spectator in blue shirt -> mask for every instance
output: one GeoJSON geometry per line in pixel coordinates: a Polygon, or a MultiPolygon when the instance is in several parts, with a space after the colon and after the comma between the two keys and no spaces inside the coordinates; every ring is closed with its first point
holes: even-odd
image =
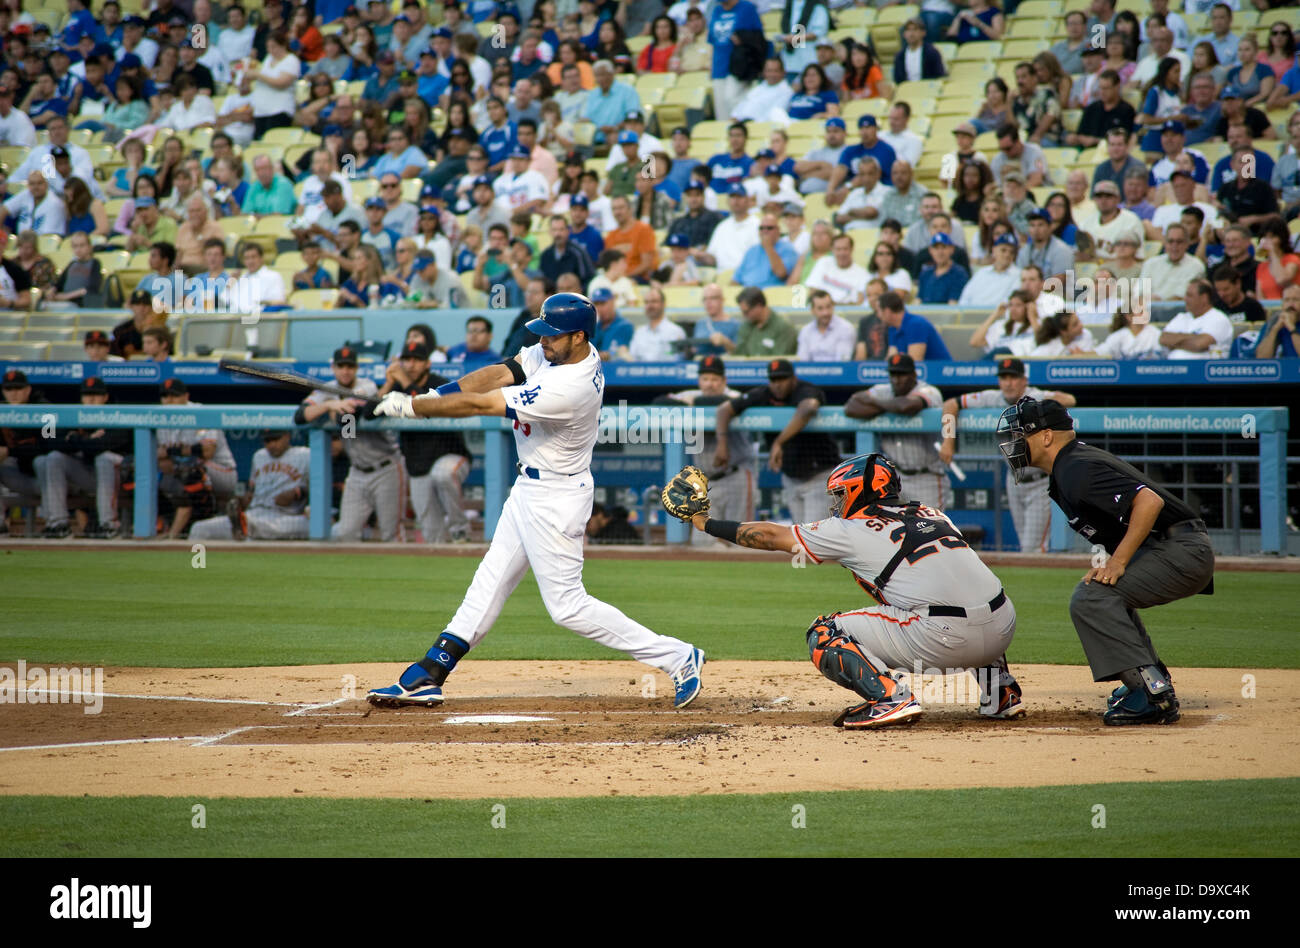
{"type": "Polygon", "coordinates": [[[372,177],[379,178],[386,174],[395,174],[404,179],[417,177],[427,167],[428,157],[417,148],[411,145],[405,126],[394,125],[389,128],[387,135],[387,152],[377,160],[370,173],[372,177]]]}
{"type": "Polygon", "coordinates": [[[438,71],[439,66],[437,53],[431,46],[421,51],[419,59],[419,65],[416,71],[418,82],[417,86],[419,97],[427,103],[437,103],[450,84],[449,78],[438,71]]]}
{"type": "Polygon", "coordinates": [[[691,171],[700,165],[701,161],[688,155],[691,142],[689,130],[682,125],[673,129],[670,141],[672,166],[667,176],[667,180],[672,181],[684,193],[691,179],[691,171]]]}
{"type": "Polygon", "coordinates": [[[1273,158],[1267,153],[1253,147],[1253,140],[1249,129],[1246,125],[1234,123],[1228,126],[1226,139],[1229,146],[1229,152],[1216,162],[1210,176],[1209,187],[1211,194],[1216,194],[1225,182],[1230,181],[1235,177],[1231,170],[1232,153],[1241,148],[1250,148],[1255,158],[1255,177],[1267,182],[1271,180],[1274,164],[1273,158]]]}
{"type": "Polygon", "coordinates": [[[878,137],[878,124],[874,115],[866,114],[858,119],[860,142],[844,149],[836,166],[832,171],[828,189],[827,203],[831,205],[842,204],[851,189],[848,184],[858,176],[861,159],[868,156],[875,159],[881,170],[881,184],[893,186],[890,171],[896,159],[896,154],[892,146],[878,137]]]}
{"type": "Polygon", "coordinates": [[[791,243],[781,236],[778,217],[774,214],[764,214],[759,225],[759,243],[748,249],[734,273],[732,282],[737,285],[763,288],[785,285],[787,277],[797,263],[798,255],[791,243]]]}
{"type": "Polygon", "coordinates": [[[933,324],[923,317],[906,312],[901,294],[889,290],[881,295],[876,306],[877,313],[888,328],[889,356],[898,353],[909,355],[914,360],[951,360],[951,356],[939,332],[933,324]]]}
{"type": "Polygon", "coordinates": [[[468,373],[488,365],[496,364],[501,361],[501,356],[491,349],[492,326],[484,316],[471,316],[465,323],[465,342],[449,347],[446,354],[448,362],[463,362],[464,371],[468,373]]]}
{"type": "Polygon", "coordinates": [[[54,75],[47,69],[38,76],[21,108],[31,119],[34,126],[41,129],[55,116],[67,117],[70,104],[56,94],[54,75]]]}
{"type": "Polygon", "coordinates": [[[613,291],[605,286],[594,291],[590,298],[596,309],[598,320],[592,343],[596,347],[604,361],[629,359],[628,349],[635,329],[630,322],[617,314],[613,291]]]}
{"type": "Polygon", "coordinates": [[[919,279],[919,299],[922,303],[936,305],[952,305],[957,303],[969,278],[969,272],[963,267],[953,262],[954,246],[952,239],[946,232],[934,233],[930,240],[930,255],[933,262],[922,267],[919,279]]]}
{"type": "Polygon", "coordinates": [[[786,111],[790,118],[796,120],[831,117],[839,114],[839,95],[832,89],[824,71],[819,64],[813,63],[805,67],[800,78],[794,86],[795,93],[787,105],[786,111]]]}
{"type": "Polygon", "coordinates": [[[1274,313],[1261,331],[1251,355],[1255,358],[1296,358],[1300,353],[1300,292],[1300,285],[1292,284],[1283,291],[1282,308],[1274,313]]]}
{"type": "Polygon", "coordinates": [[[640,96],[630,84],[615,82],[614,66],[607,60],[600,60],[593,65],[593,75],[596,85],[588,91],[582,115],[583,119],[590,121],[597,126],[596,144],[603,144],[608,137],[616,136],[621,129],[626,115],[630,112],[639,111],[641,107],[640,96]]]}
{"type": "Polygon", "coordinates": [[[748,133],[745,124],[737,122],[729,126],[728,133],[729,152],[712,156],[707,162],[712,174],[711,187],[717,195],[727,195],[732,185],[742,183],[750,174],[754,161],[746,152],[748,133]]]}
{"type": "Polygon", "coordinates": [[[385,103],[394,95],[398,93],[400,86],[396,71],[396,57],[392,52],[386,50],[378,55],[375,61],[376,72],[366,82],[362,95],[363,101],[385,103]]]}
{"type": "MultiPolygon", "coordinates": [[[[570,239],[582,245],[592,260],[598,259],[604,250],[604,240],[598,229],[589,223],[589,200],[586,195],[581,193],[573,196],[570,202],[570,239]]],[[[584,171],[583,176],[592,175],[597,177],[594,172],[584,171]]]]}
{"type": "Polygon", "coordinates": [[[709,40],[713,48],[711,73],[715,114],[728,117],[748,89],[748,83],[735,77],[733,69],[732,56],[735,46],[733,40],[737,33],[757,31],[761,35],[763,31],[762,21],[756,6],[749,0],[717,0],[711,11],[709,21],[709,40]]]}
{"type": "Polygon", "coordinates": [[[495,174],[503,172],[508,154],[517,144],[517,134],[516,127],[508,118],[505,104],[500,98],[493,96],[487,101],[487,113],[491,124],[480,134],[480,143],[488,155],[489,172],[495,174]]]}

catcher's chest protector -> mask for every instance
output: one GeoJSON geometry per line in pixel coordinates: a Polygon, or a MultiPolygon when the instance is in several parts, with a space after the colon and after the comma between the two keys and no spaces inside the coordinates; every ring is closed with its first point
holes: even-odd
{"type": "Polygon", "coordinates": [[[912,565],[926,556],[938,552],[940,548],[963,548],[968,546],[958,531],[944,519],[923,518],[919,513],[919,502],[913,500],[897,516],[900,522],[890,533],[891,541],[899,543],[899,548],[877,577],[872,584],[877,592],[882,591],[897,568],[904,560],[912,565]]]}

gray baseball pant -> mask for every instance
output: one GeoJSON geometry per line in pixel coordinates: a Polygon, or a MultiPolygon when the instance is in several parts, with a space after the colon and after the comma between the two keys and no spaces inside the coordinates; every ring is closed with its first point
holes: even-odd
{"type": "MultiPolygon", "coordinates": [[[[744,467],[727,475],[709,481],[710,518],[751,522],[754,516],[755,489],[757,478],[751,467],[744,467]]],[[[707,548],[731,545],[692,528],[689,542],[693,545],[707,548]]]]}
{"type": "Polygon", "coordinates": [[[404,509],[404,474],[401,458],[395,458],[390,463],[369,473],[364,472],[354,465],[346,478],[340,506],[339,519],[332,529],[331,540],[342,542],[359,542],[364,528],[372,512],[376,515],[381,541],[388,542],[397,538],[404,509]]]}
{"type": "Polygon", "coordinates": [[[797,524],[816,522],[829,518],[830,499],[826,490],[826,483],[830,473],[830,468],[816,473],[803,480],[795,480],[783,474],[782,479],[784,501],[793,522],[797,524]]]}
{"type": "MultiPolygon", "coordinates": [[[[0,484],[19,495],[19,502],[35,505],[41,502],[41,485],[44,479],[44,469],[49,455],[40,455],[33,460],[35,476],[25,475],[19,468],[17,460],[11,457],[0,461],[0,484]]],[[[8,508],[3,498],[0,498],[0,519],[7,519],[8,508]]],[[[45,515],[47,523],[50,518],[45,515]]],[[[41,506],[41,513],[45,509],[41,506]]]]}
{"type": "Polygon", "coordinates": [[[1141,546],[1118,581],[1113,586],[1095,582],[1077,584],[1070,602],[1070,613],[1095,681],[1117,680],[1123,671],[1159,663],[1159,658],[1137,610],[1167,603],[1200,593],[1213,579],[1214,552],[1207,535],[1202,533],[1183,533],[1166,540],[1150,541],[1141,546]]]}
{"type": "Polygon", "coordinates": [[[1049,538],[1051,502],[1048,492],[1050,477],[1045,474],[1020,485],[1016,483],[1013,475],[1008,471],[1005,488],[1008,496],[1008,504],[1019,542],[1021,552],[1046,552],[1049,538]]]}
{"type": "Polygon", "coordinates": [[[469,459],[457,454],[446,454],[439,458],[425,475],[409,476],[412,506],[425,543],[442,543],[447,541],[449,535],[464,535],[468,530],[468,520],[462,507],[462,486],[470,471],[471,463],[469,459]]]}
{"type": "Polygon", "coordinates": [[[41,488],[42,502],[45,508],[47,521],[54,523],[67,521],[69,515],[67,505],[69,481],[82,493],[95,493],[98,521],[105,524],[118,522],[117,497],[119,485],[118,473],[122,459],[121,455],[106,451],[95,456],[93,468],[79,457],[56,451],[46,456],[41,488]]]}
{"type": "MultiPolygon", "coordinates": [[[[261,507],[253,507],[244,512],[249,539],[286,540],[308,539],[309,534],[309,517],[304,514],[294,514],[261,507]]],[[[212,540],[234,540],[233,524],[228,516],[223,515],[202,520],[192,525],[189,535],[191,539],[212,540]]]]}
{"type": "Polygon", "coordinates": [[[237,488],[237,473],[234,467],[228,467],[216,464],[211,461],[205,461],[204,466],[212,485],[217,504],[219,509],[234,496],[237,488]]]}

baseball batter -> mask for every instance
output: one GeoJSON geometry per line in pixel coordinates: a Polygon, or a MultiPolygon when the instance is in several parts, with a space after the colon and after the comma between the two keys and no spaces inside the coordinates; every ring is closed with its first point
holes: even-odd
{"type": "MultiPolygon", "coordinates": [[[[1019,482],[1009,469],[1006,475],[1005,489],[1013,522],[1022,552],[1046,552],[1050,528],[1050,499],[1048,493],[1049,476],[1044,472],[1033,469],[1022,474],[1019,482]]],[[[943,402],[945,415],[955,417],[964,408],[994,408],[1005,410],[1027,395],[1035,400],[1052,399],[1069,409],[1076,405],[1075,397],[1061,392],[1048,392],[1029,386],[1024,363],[1018,358],[1004,358],[998,362],[998,388],[969,393],[943,402]]],[[[957,449],[955,428],[953,424],[951,435],[943,440],[938,454],[944,464],[950,463],[957,449]]]]}
{"type": "MultiPolygon", "coordinates": [[[[341,439],[350,464],[339,509],[338,520],[331,531],[331,539],[340,542],[356,542],[361,540],[362,532],[372,513],[377,517],[379,538],[386,543],[399,536],[405,496],[404,474],[395,431],[365,430],[358,422],[355,432],[341,439]]],[[[338,384],[356,393],[356,398],[344,399],[319,390],[308,396],[295,415],[295,424],[307,424],[327,414],[337,417],[354,413],[378,390],[373,381],[357,377],[357,350],[347,346],[335,350],[332,361],[333,373],[338,384]]]]}
{"type": "Polygon", "coordinates": [[[193,524],[190,539],[224,539],[243,538],[281,540],[306,539],[309,534],[309,519],[305,511],[308,498],[308,481],[310,465],[310,449],[302,446],[292,447],[290,432],[267,430],[262,433],[263,447],[254,453],[247,490],[244,496],[233,500],[231,515],[208,518],[193,524]]]}
{"type": "MultiPolygon", "coordinates": [[[[163,453],[177,451],[183,455],[200,455],[218,504],[226,503],[234,494],[237,484],[235,461],[222,429],[158,429],[156,433],[159,450],[163,453]]],[[[190,400],[187,384],[177,376],[164,380],[160,387],[160,403],[164,405],[197,405],[201,404],[190,400]]]]}
{"type": "Polygon", "coordinates": [[[785,552],[801,549],[815,564],[837,563],[850,570],[858,584],[878,602],[871,606],[818,617],[806,634],[811,658],[822,675],[855,693],[864,700],[840,713],[834,724],[853,729],[881,727],[914,719],[924,710],[894,669],[974,669],[981,692],[981,715],[1007,719],[1025,713],[1020,688],[1006,665],[1005,652],[1015,634],[1016,614],[998,579],[969,548],[951,521],[938,510],[901,499],[899,474],[887,457],[875,453],[846,460],[832,471],[825,486],[831,499],[829,518],[789,527],[766,522],[743,523],[711,519],[707,495],[685,470],[665,491],[664,506],[674,515],[689,520],[696,529],[748,548],[785,552]]]}
{"type": "MultiPolygon", "coordinates": [[[[892,460],[903,477],[902,497],[942,511],[950,503],[946,469],[934,444],[937,438],[931,433],[890,433],[880,433],[879,440],[880,451],[892,460]]],[[[887,360],[890,383],[880,383],[853,395],[845,406],[846,416],[869,420],[887,412],[910,417],[927,408],[940,408],[944,400],[936,387],[918,382],[914,360],[908,354],[895,354],[887,360]]]]}
{"type": "Polygon", "coordinates": [[[491,545],[482,560],[461,605],[426,656],[405,670],[394,685],[369,691],[368,701],[379,706],[431,705],[443,702],[442,685],[459,660],[488,633],[505,602],[531,566],[551,620],[591,639],[668,673],[675,687],[674,707],[685,707],[699,694],[704,653],[686,642],[655,633],[587,593],[582,583],[583,539],[595,489],[589,466],[598,434],[604,383],[600,354],[589,342],[597,324],[594,305],[584,296],[564,292],[545,299],[539,317],[526,326],[542,340],[499,364],[484,367],[417,398],[397,391],[385,395],[375,413],[409,418],[495,416],[511,420],[520,461],[519,475],[502,510],[491,545]]]}
{"type": "MultiPolygon", "coordinates": [[[[687,454],[688,462],[704,471],[708,477],[711,508],[718,516],[746,520],[753,516],[757,477],[757,455],[752,436],[742,430],[730,429],[727,434],[729,464],[720,467],[713,463],[717,447],[717,435],[714,431],[701,432],[698,452],[687,454]]],[[[700,360],[698,370],[698,388],[663,396],[662,403],[704,407],[718,405],[727,400],[740,398],[742,393],[727,386],[724,362],[719,356],[709,355],[700,360]]],[[[720,546],[700,532],[691,532],[692,545],[720,546]]]]}

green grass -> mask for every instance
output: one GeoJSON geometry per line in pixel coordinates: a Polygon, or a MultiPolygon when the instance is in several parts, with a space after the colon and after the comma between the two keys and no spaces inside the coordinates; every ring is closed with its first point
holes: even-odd
{"type": "Polygon", "coordinates": [[[1295,806],[1300,778],[1244,781],[1144,783],[1029,788],[637,798],[505,799],[503,828],[492,828],[494,801],[122,797],[0,797],[0,856],[354,856],[413,855],[500,856],[856,856],[879,854],[884,839],[892,856],[1113,856],[1215,857],[1292,855],[1300,843],[1300,817],[1295,806]],[[192,806],[205,806],[206,829],[192,828],[192,806]],[[805,828],[794,829],[795,805],[803,807],[805,828]],[[1105,828],[1094,828],[1098,803],[1105,808],[1105,828]]]}
{"type": "MultiPolygon", "coordinates": [[[[460,602],[478,561],[467,557],[355,556],[208,551],[205,569],[193,569],[188,548],[176,551],[41,551],[0,553],[6,617],[0,627],[0,659],[163,667],[209,667],[409,660],[426,648],[460,602]]],[[[656,630],[693,641],[715,659],[806,660],[803,633],[815,615],[861,606],[866,599],[845,570],[829,566],[792,570],[785,557],[766,562],[730,563],[592,560],[584,568],[588,590],[656,630]]],[[[1217,575],[1215,596],[1199,596],[1143,613],[1167,663],[1177,666],[1298,668],[1300,648],[1292,616],[1296,578],[1291,574],[1228,572],[1217,575]]],[[[1010,655],[1013,662],[1082,664],[1085,659],[1068,616],[1068,598],[1081,573],[1076,569],[998,568],[1018,612],[1018,630],[1010,655]]],[[[529,575],[505,607],[495,629],[474,654],[475,659],[612,659],[622,657],[551,623],[529,575]]]]}

